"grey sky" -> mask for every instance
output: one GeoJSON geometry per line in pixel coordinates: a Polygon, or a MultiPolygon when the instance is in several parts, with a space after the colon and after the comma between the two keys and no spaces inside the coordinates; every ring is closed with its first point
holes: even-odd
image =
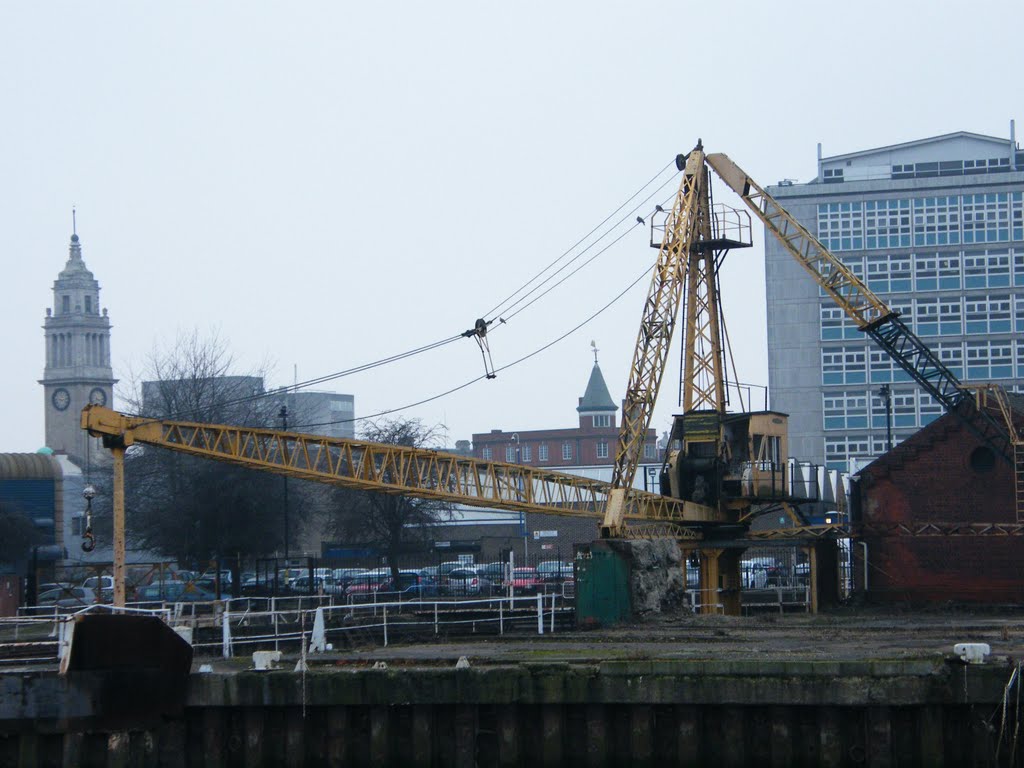
{"type": "MultiPolygon", "coordinates": [[[[5,338],[2,395],[7,406],[0,451],[33,451],[43,443],[43,322],[53,280],[65,263],[74,204],[86,263],[101,283],[101,304],[111,312],[114,374],[125,380],[157,343],[170,344],[179,332],[215,330],[231,346],[241,373],[269,359],[272,385],[319,376],[458,334],[582,236],[700,136],[708,151],[725,151],[763,184],[814,177],[816,142],[830,155],[960,130],[1007,137],[1010,118],[1022,118],[1018,2],[705,3],[591,2],[558,3],[0,2],[0,233],[6,288],[0,319],[5,338]]],[[[557,346],[489,380],[405,413],[448,428],[452,442],[475,431],[571,426],[592,365],[590,339],[596,339],[610,392],[622,399],[647,279],[609,310],[557,346]]],[[[655,256],[638,227],[581,273],[491,336],[494,364],[503,366],[563,334],[620,292],[655,256]]],[[[426,398],[483,374],[480,354],[470,339],[435,352],[333,383],[328,388],[354,394],[359,416],[426,398]]],[[[721,285],[741,379],[766,383],[761,227],[755,227],[755,249],[733,252],[721,285]]],[[[664,430],[675,403],[678,357],[674,351],[654,424],[664,430]]],[[[718,201],[739,205],[717,184],[718,201]]]]}

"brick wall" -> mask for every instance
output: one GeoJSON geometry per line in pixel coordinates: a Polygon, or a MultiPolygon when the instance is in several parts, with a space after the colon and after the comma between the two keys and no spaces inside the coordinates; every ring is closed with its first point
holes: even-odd
{"type": "MultiPolygon", "coordinates": [[[[999,456],[992,462],[984,461],[987,448],[955,417],[946,414],[862,471],[862,511],[864,523],[987,522],[1016,523],[1013,469],[999,456]]],[[[1024,537],[1014,536],[891,536],[867,535],[869,598],[884,602],[949,602],[1004,603],[1024,601],[1024,537]]],[[[859,582],[862,578],[862,565],[854,569],[859,582]]]]}

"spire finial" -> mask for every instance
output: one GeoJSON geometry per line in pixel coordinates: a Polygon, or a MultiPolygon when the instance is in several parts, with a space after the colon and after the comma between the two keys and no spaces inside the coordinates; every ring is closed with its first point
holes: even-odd
{"type": "Polygon", "coordinates": [[[76,210],[74,205],[73,207],[72,213],[73,215],[73,235],[77,235],[76,220],[76,210]]]}
{"type": "Polygon", "coordinates": [[[592,340],[591,345],[593,352],[595,360],[595,365],[599,364],[598,363],[598,349],[594,340],[592,340]]]}

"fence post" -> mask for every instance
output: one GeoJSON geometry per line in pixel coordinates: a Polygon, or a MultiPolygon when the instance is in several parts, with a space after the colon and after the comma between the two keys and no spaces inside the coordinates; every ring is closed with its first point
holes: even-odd
{"type": "Polygon", "coordinates": [[[222,654],[224,658],[231,658],[232,654],[232,647],[230,627],[230,611],[226,607],[222,616],[223,621],[222,642],[222,654]]]}
{"type": "Polygon", "coordinates": [[[537,627],[539,636],[544,634],[543,596],[543,595],[538,592],[536,601],[537,605],[537,627]]]}
{"type": "Polygon", "coordinates": [[[383,607],[383,621],[384,643],[384,647],[388,647],[387,621],[387,607],[386,603],[383,607]]]}
{"type": "Polygon", "coordinates": [[[499,599],[499,634],[503,636],[503,609],[504,601],[503,599],[499,599]]]}
{"type": "Polygon", "coordinates": [[[278,629],[278,616],[276,608],[276,597],[270,597],[270,608],[272,615],[275,643],[274,642],[275,651],[279,650],[278,629]]]}
{"type": "Polygon", "coordinates": [[[550,627],[550,632],[554,634],[555,628],[555,604],[557,595],[553,592],[551,596],[551,604],[550,627]]]}
{"type": "Polygon", "coordinates": [[[435,635],[439,635],[438,616],[438,604],[435,599],[434,606],[434,629],[435,635]]]}

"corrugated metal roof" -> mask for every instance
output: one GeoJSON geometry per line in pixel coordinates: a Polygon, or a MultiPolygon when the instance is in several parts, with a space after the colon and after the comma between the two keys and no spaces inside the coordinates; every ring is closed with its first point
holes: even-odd
{"type": "Polygon", "coordinates": [[[0,479],[52,478],[62,478],[62,472],[58,463],[52,456],[35,453],[0,453],[0,479]]]}

